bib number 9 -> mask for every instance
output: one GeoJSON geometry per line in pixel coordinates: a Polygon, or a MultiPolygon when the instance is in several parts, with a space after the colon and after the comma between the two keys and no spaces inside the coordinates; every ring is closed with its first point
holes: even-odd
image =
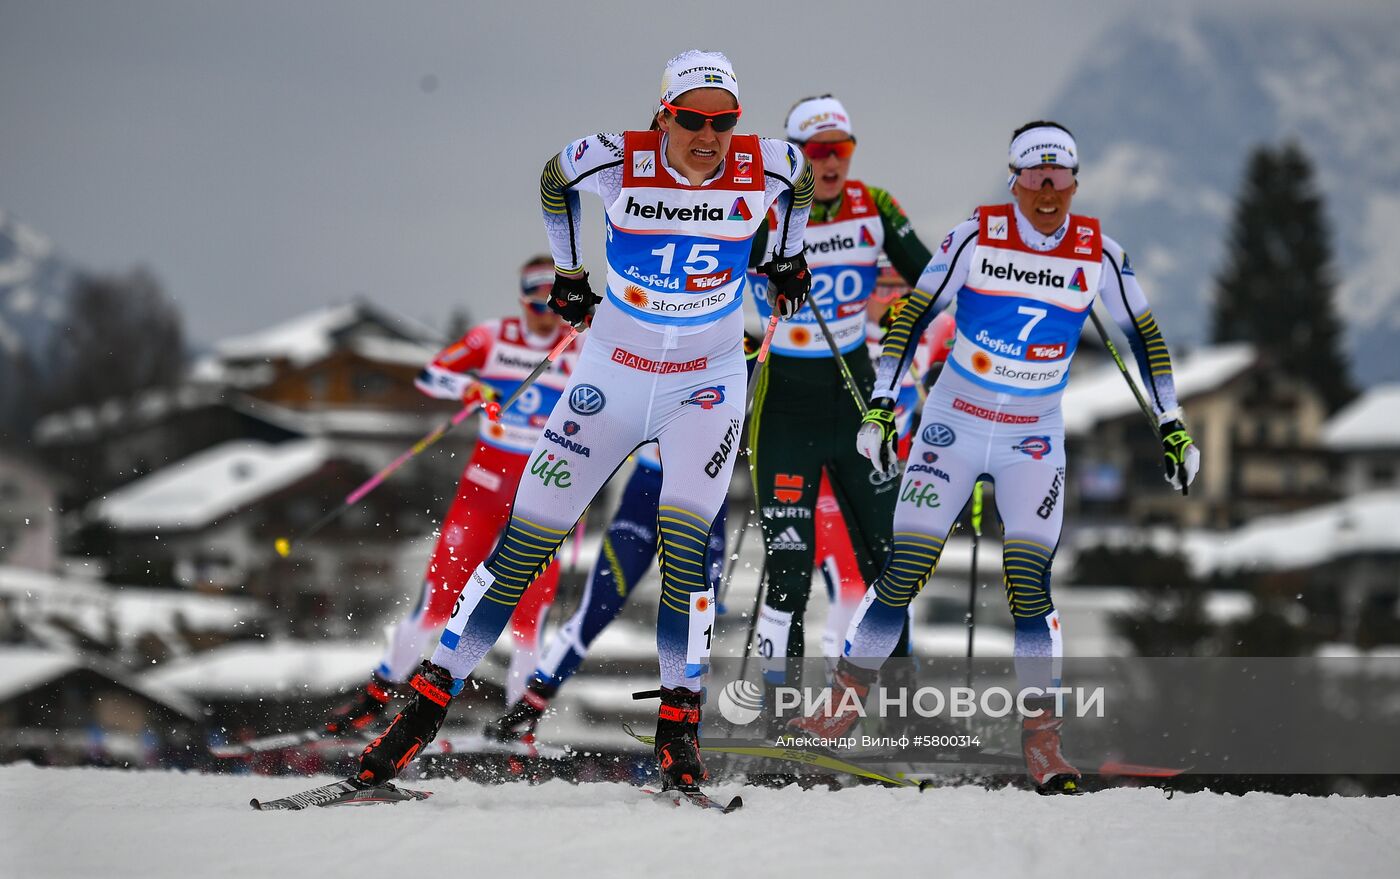
{"type": "Polygon", "coordinates": [[[520,414],[529,415],[534,414],[539,410],[541,403],[541,395],[538,388],[531,386],[526,389],[517,400],[512,409],[520,414]]]}

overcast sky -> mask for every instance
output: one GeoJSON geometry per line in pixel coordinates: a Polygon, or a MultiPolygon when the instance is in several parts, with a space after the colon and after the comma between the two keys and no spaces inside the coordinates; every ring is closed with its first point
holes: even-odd
{"type": "MultiPolygon", "coordinates": [[[[46,235],[79,264],[108,271],[147,264],[183,308],[192,337],[206,343],[361,294],[439,327],[457,305],[481,319],[514,307],[515,269],[526,256],[545,249],[536,184],[543,161],[575,136],[646,125],[666,58],[690,46],[723,49],[736,64],[746,113],[741,130],[779,136],[786,108],[801,96],[830,91],[845,100],[861,139],[852,174],[894,191],[928,240],[937,238],[999,183],[1006,139],[1016,124],[1043,113],[1073,69],[1122,16],[1157,15],[1162,3],[1059,0],[1054,3],[809,2],[800,4],[561,2],[426,3],[422,2],[51,2],[0,0],[0,205],[46,235]]],[[[1395,5],[1387,0],[1328,2],[1249,0],[1230,4],[1271,16],[1295,6],[1305,15],[1370,14],[1395,5]]],[[[601,272],[599,203],[585,199],[591,265],[601,272]]]]}

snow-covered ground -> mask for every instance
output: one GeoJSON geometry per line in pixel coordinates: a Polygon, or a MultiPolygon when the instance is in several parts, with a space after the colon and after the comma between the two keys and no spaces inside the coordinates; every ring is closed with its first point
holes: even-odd
{"type": "MultiPolygon", "coordinates": [[[[816,877],[878,875],[997,876],[1394,876],[1400,860],[1400,798],[1371,799],[1179,794],[1169,801],[1157,790],[1115,790],[1073,798],[1046,798],[1022,791],[961,788],[917,792],[861,787],[836,792],[743,788],[746,809],[731,815],[657,805],[630,787],[614,784],[485,787],[439,779],[416,784],[436,793],[430,801],[390,806],[270,813],[253,812],[247,800],[282,796],[323,780],[11,766],[0,768],[0,876],[302,876],[598,877],[711,875],[816,877]]],[[[722,785],[716,792],[731,796],[741,788],[722,785]]]]}

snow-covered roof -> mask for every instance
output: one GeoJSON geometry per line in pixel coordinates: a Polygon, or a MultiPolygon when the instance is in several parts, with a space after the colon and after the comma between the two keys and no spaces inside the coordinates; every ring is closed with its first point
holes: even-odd
{"type": "Polygon", "coordinates": [[[126,530],[201,528],[318,470],[330,456],[329,446],[321,440],[297,440],[275,445],[251,440],[235,440],[204,450],[114,491],[89,505],[90,515],[126,530]]]}
{"type": "Polygon", "coordinates": [[[1335,503],[1310,508],[1287,514],[1259,518],[1231,532],[1190,532],[1186,537],[1184,546],[1197,572],[1220,570],[1288,570],[1314,567],[1337,558],[1364,553],[1400,553],[1400,491],[1390,490],[1356,495],[1335,503]]]}
{"type": "Polygon", "coordinates": [[[202,708],[187,696],[155,682],[148,682],[133,676],[115,664],[98,658],[44,648],[0,646],[0,700],[5,700],[25,691],[44,684],[79,668],[88,668],[108,679],[150,700],[186,717],[197,718],[202,715],[202,708]]]}
{"type": "MultiPolygon", "coordinates": [[[[438,334],[411,321],[382,311],[363,302],[357,302],[322,308],[260,331],[219,341],[215,346],[217,356],[231,360],[266,359],[285,359],[299,365],[313,362],[329,354],[335,348],[337,335],[363,321],[374,322],[402,340],[434,347],[439,340],[438,334]]],[[[413,362],[422,364],[435,350],[427,350],[427,358],[419,357],[413,362]]]]}
{"type": "MultiPolygon", "coordinates": [[[[1072,372],[1062,403],[1067,434],[1075,435],[1087,433],[1100,422],[1130,414],[1138,409],[1136,401],[1116,364],[1110,362],[1106,365],[1083,372],[1072,372]]],[[[1214,390],[1248,369],[1255,361],[1255,350],[1245,342],[1198,349],[1177,359],[1173,365],[1173,373],[1178,399],[1185,402],[1193,396],[1214,390]]],[[[1135,362],[1128,351],[1120,350],[1135,383],[1142,389],[1135,362]]]]}
{"type": "Polygon", "coordinates": [[[274,695],[328,695],[364,683],[380,659],[381,646],[371,639],[354,642],[291,642],[277,641],[241,642],[194,655],[185,660],[167,663],[145,674],[142,678],[149,683],[206,698],[232,698],[274,695]]]}
{"type": "Polygon", "coordinates": [[[74,630],[100,642],[114,635],[122,644],[132,644],[148,633],[171,638],[182,628],[196,632],[231,632],[263,615],[261,604],[251,599],[163,589],[140,588],[109,583],[94,578],[59,575],[15,566],[0,565],[0,597],[10,601],[29,631],[54,631],[59,643],[72,644],[74,630]],[[50,619],[66,624],[60,627],[45,626],[50,619]]]}
{"type": "Polygon", "coordinates": [[[1372,387],[1333,416],[1324,426],[1323,443],[1327,448],[1337,451],[1364,449],[1400,449],[1400,383],[1390,383],[1372,387]]]}
{"type": "Polygon", "coordinates": [[[351,346],[356,353],[368,360],[383,363],[415,367],[422,367],[431,361],[441,348],[435,344],[427,344],[415,341],[384,338],[366,337],[354,341],[351,346]]]}
{"type": "Polygon", "coordinates": [[[205,407],[222,406],[294,433],[305,431],[299,413],[238,392],[208,383],[191,383],[168,388],[149,389],[130,398],[108,400],[95,407],[79,407],[48,415],[38,421],[33,435],[40,444],[52,443],[64,440],[75,441],[151,424],[173,413],[188,411],[205,407]]]}
{"type": "Polygon", "coordinates": [[[0,702],[7,700],[20,693],[59,677],[82,664],[75,655],[59,651],[22,646],[18,647],[0,647],[0,702]]]}

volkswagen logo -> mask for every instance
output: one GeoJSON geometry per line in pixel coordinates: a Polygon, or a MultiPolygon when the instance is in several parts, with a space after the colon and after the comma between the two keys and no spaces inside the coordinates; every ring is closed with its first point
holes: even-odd
{"type": "Polygon", "coordinates": [[[580,384],[573,389],[569,397],[569,407],[576,413],[583,416],[590,416],[602,411],[606,403],[605,394],[598,388],[588,384],[580,384]]]}
{"type": "Polygon", "coordinates": [[[944,447],[952,445],[955,440],[955,432],[949,427],[941,423],[933,423],[924,427],[920,438],[927,444],[938,447],[944,447]]]}

